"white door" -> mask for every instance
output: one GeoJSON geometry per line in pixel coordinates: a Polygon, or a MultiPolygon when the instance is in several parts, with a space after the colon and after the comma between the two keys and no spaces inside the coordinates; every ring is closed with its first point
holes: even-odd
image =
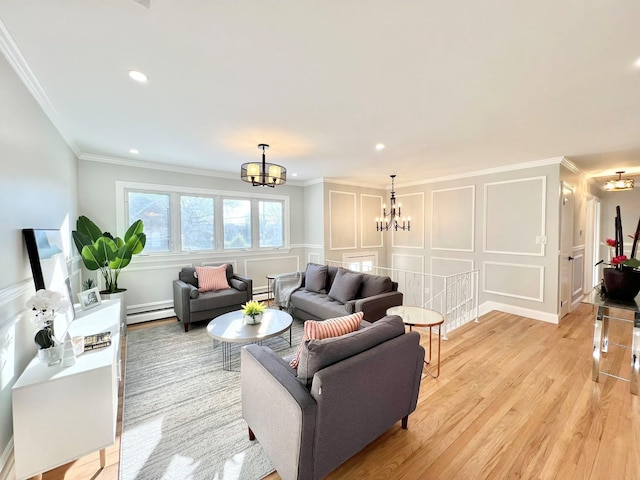
{"type": "Polygon", "coordinates": [[[590,197],[587,201],[586,222],[585,255],[584,280],[584,293],[589,293],[599,282],[598,268],[596,265],[600,259],[599,243],[600,235],[600,203],[598,197],[590,197]]]}
{"type": "Polygon", "coordinates": [[[573,187],[562,181],[561,203],[560,248],[559,268],[560,274],[560,319],[571,311],[571,305],[573,286],[573,267],[572,263],[573,231],[574,200],[573,195],[573,187]]]}

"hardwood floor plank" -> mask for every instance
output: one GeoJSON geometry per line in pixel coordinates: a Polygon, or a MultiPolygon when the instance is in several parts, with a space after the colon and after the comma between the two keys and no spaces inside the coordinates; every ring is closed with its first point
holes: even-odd
{"type": "MultiPolygon", "coordinates": [[[[591,381],[591,361],[594,312],[588,305],[581,305],[556,325],[500,312],[493,312],[451,333],[448,340],[442,340],[441,375],[437,380],[427,376],[422,381],[417,409],[409,418],[409,430],[402,430],[399,423],[329,475],[329,479],[477,480],[530,479],[588,480],[640,478],[640,397],[629,394],[629,383],[602,375],[598,384],[591,381]]],[[[44,480],[76,480],[81,479],[118,480],[119,448],[117,444],[107,450],[107,467],[96,475],[99,464],[97,452],[45,474],[44,480]]],[[[617,375],[629,375],[630,359],[628,349],[613,346],[602,358],[602,366],[617,375]]],[[[631,330],[629,323],[611,322],[610,342],[629,343],[631,330]]],[[[421,331],[423,345],[428,342],[428,333],[421,331]]],[[[281,478],[275,473],[265,478],[275,480],[281,478]]],[[[146,324],[129,328],[149,328],[146,324]]],[[[122,428],[118,423],[118,440],[122,428]]]]}

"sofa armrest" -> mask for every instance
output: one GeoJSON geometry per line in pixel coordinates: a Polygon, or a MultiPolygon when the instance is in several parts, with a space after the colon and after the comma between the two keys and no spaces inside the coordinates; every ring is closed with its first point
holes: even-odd
{"type": "Polygon", "coordinates": [[[241,389],[242,415],[263,449],[282,478],[313,478],[313,448],[316,420],[316,403],[306,388],[297,379],[293,370],[277,354],[267,347],[252,344],[241,348],[241,389]]]}
{"type": "Polygon", "coordinates": [[[248,293],[248,299],[246,300],[251,300],[253,297],[253,282],[252,278],[245,276],[237,274],[233,274],[232,280],[235,280],[241,282],[246,285],[246,290],[248,293]]]}
{"type": "Polygon", "coordinates": [[[174,310],[179,320],[184,323],[190,323],[190,306],[191,292],[193,289],[198,290],[194,286],[180,280],[174,280],[173,283],[174,310]]]}
{"type": "Polygon", "coordinates": [[[403,301],[403,294],[400,292],[388,292],[369,297],[355,300],[354,308],[354,312],[364,311],[364,317],[368,322],[373,322],[386,316],[386,310],[391,307],[402,305],[403,301]]]}

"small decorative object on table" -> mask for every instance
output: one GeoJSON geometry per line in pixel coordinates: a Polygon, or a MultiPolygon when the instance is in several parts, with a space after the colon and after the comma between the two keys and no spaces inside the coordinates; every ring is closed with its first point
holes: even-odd
{"type": "Polygon", "coordinates": [[[27,307],[36,312],[35,316],[32,321],[38,330],[35,335],[34,340],[39,348],[38,357],[41,362],[46,363],[50,366],[57,364],[62,358],[63,348],[60,342],[55,339],[53,328],[53,322],[56,312],[64,312],[70,305],[68,301],[63,298],[62,294],[49,290],[42,289],[37,291],[35,295],[26,302],[27,307]]]}
{"type": "Polygon", "coordinates": [[[262,315],[266,308],[266,304],[256,301],[252,300],[244,304],[242,309],[244,322],[249,325],[261,323],[262,319],[262,315]]]}
{"type": "Polygon", "coordinates": [[[95,307],[101,304],[101,297],[98,288],[93,288],[77,293],[82,310],[86,310],[95,307]]]}
{"type": "Polygon", "coordinates": [[[634,299],[640,291],[640,261],[635,258],[637,250],[640,233],[640,219],[634,235],[629,237],[633,238],[633,243],[629,258],[624,254],[621,215],[619,206],[616,207],[615,228],[615,239],[608,238],[605,243],[609,247],[610,253],[610,263],[611,267],[603,269],[603,293],[609,298],[617,300],[630,301],[634,299]]]}
{"type": "Polygon", "coordinates": [[[110,346],[111,342],[110,331],[100,333],[96,334],[87,336],[84,337],[84,352],[88,351],[106,347],[110,346]]]}

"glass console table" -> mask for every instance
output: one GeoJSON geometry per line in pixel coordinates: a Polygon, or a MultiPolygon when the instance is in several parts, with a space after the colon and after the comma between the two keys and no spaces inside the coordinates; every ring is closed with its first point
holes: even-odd
{"type": "Polygon", "coordinates": [[[610,376],[622,380],[630,382],[630,390],[632,394],[638,395],[638,386],[640,374],[640,308],[638,304],[640,300],[640,295],[633,301],[620,301],[606,298],[595,290],[582,302],[598,307],[594,326],[592,372],[592,381],[598,382],[600,374],[610,376]],[[633,323],[631,345],[615,345],[625,348],[631,348],[631,372],[629,380],[600,370],[600,355],[609,351],[609,324],[610,320],[633,323]],[[619,309],[633,312],[633,320],[612,316],[609,309],[619,309]]]}

